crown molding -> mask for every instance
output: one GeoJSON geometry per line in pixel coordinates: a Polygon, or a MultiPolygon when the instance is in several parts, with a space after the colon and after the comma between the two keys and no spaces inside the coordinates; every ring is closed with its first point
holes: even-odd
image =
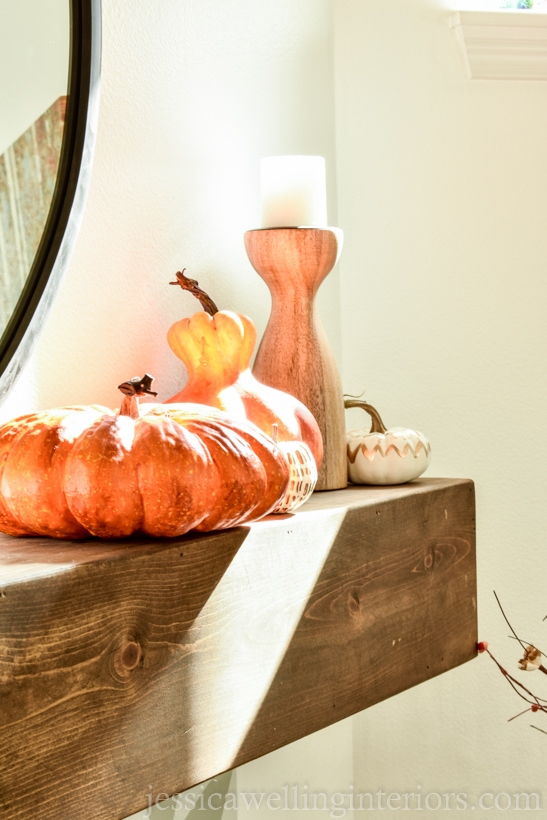
{"type": "Polygon", "coordinates": [[[462,58],[467,77],[471,79],[510,80],[547,80],[547,14],[512,11],[460,11],[450,15],[449,24],[455,35],[462,58]]]}

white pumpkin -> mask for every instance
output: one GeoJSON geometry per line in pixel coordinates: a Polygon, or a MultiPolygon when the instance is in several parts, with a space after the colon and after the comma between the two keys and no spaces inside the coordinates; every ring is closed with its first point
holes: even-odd
{"type": "Polygon", "coordinates": [[[345,399],[345,407],[361,407],[371,416],[372,422],[370,430],[354,430],[347,434],[347,450],[348,478],[354,484],[389,485],[405,483],[419,477],[429,466],[431,455],[431,447],[428,440],[422,433],[407,428],[397,427],[388,430],[383,423],[377,410],[365,401],[345,399]]]}
{"type": "Polygon", "coordinates": [[[271,512],[277,514],[292,512],[310,498],[317,482],[318,474],[315,460],[309,447],[303,441],[288,441],[286,442],[278,442],[278,447],[282,450],[289,465],[290,476],[286,491],[271,512]]]}

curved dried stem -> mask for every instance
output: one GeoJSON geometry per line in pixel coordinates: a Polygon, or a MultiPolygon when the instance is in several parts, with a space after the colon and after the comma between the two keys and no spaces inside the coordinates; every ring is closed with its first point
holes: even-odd
{"type": "Polygon", "coordinates": [[[523,649],[526,649],[526,646],[523,641],[519,638],[511,624],[508,619],[504,611],[500,601],[494,589],[493,593],[496,600],[503,616],[513,635],[515,639],[519,642],[523,649]]]}
{"type": "Polygon", "coordinates": [[[538,697],[519,681],[515,678],[504,668],[490,651],[489,649],[485,649],[487,653],[496,664],[504,676],[519,696],[531,705],[536,705],[540,711],[547,711],[547,700],[543,698],[538,697]]]}
{"type": "Polygon", "coordinates": [[[197,299],[198,299],[204,311],[212,316],[218,312],[218,308],[214,302],[205,291],[200,288],[198,281],[190,278],[185,275],[186,267],[181,271],[176,273],[176,281],[168,283],[172,285],[178,285],[184,290],[188,291],[197,299]]]}
{"type": "MultiPolygon", "coordinates": [[[[536,649],[544,656],[546,656],[546,653],[541,650],[534,642],[527,641],[523,638],[522,640],[526,646],[526,647],[531,646],[536,649]]],[[[514,635],[507,636],[511,639],[517,640],[522,645],[521,639],[517,637],[514,635]]]]}
{"type": "Polygon", "coordinates": [[[344,395],[344,404],[345,408],[354,408],[354,407],[362,409],[371,417],[372,422],[370,430],[371,433],[379,433],[384,434],[388,431],[382,420],[378,411],[374,407],[364,400],[359,400],[348,398],[344,395]]]}

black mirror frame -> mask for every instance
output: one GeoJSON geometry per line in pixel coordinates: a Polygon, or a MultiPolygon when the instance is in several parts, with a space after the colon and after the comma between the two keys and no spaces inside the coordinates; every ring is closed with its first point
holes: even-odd
{"type": "Polygon", "coordinates": [[[0,402],[4,399],[28,360],[34,344],[52,304],[71,255],[80,225],[90,178],[98,113],[101,43],[101,0],[70,0],[71,32],[67,107],[58,176],[45,229],[22,294],[0,340],[0,402]]]}

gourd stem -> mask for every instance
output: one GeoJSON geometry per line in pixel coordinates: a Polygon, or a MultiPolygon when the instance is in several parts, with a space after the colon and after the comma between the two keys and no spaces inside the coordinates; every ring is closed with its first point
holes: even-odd
{"type": "Polygon", "coordinates": [[[197,280],[191,279],[185,275],[186,267],[181,271],[176,273],[177,280],[168,284],[179,285],[182,289],[190,292],[193,296],[199,300],[202,307],[205,312],[212,316],[219,311],[218,310],[217,306],[207,293],[200,288],[197,280]]]}
{"type": "Polygon", "coordinates": [[[157,392],[152,391],[150,388],[153,381],[154,377],[146,373],[142,378],[135,377],[117,386],[123,395],[119,415],[128,416],[135,420],[140,417],[138,396],[147,395],[157,396],[157,392]]]}
{"type": "Polygon", "coordinates": [[[351,408],[356,407],[365,410],[372,419],[372,423],[370,431],[372,433],[378,433],[385,434],[387,430],[377,410],[366,401],[353,399],[344,398],[344,404],[345,408],[351,408]]]}

